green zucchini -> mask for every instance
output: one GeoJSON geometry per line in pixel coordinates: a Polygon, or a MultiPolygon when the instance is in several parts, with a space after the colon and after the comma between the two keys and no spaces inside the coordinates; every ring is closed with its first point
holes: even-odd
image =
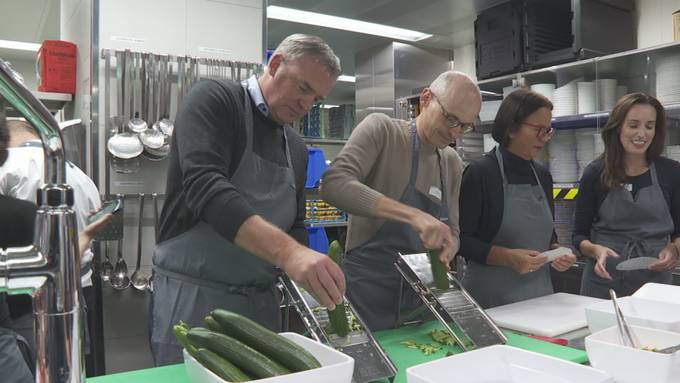
{"type": "Polygon", "coordinates": [[[209,330],[219,333],[224,333],[221,327],[217,321],[210,315],[206,315],[208,316],[204,317],[204,322],[209,330]]]}
{"type": "Polygon", "coordinates": [[[445,265],[439,261],[439,251],[429,250],[427,252],[429,256],[431,264],[431,269],[436,289],[449,289],[448,271],[445,265]]]}
{"type": "Polygon", "coordinates": [[[242,371],[227,360],[221,357],[215,353],[205,348],[199,348],[195,357],[202,365],[223,379],[230,382],[246,382],[252,379],[242,371]]]}
{"type": "Polygon", "coordinates": [[[270,359],[266,356],[243,343],[229,336],[207,330],[199,329],[191,329],[188,334],[188,339],[196,348],[206,348],[224,358],[254,378],[266,378],[288,374],[290,371],[280,364],[270,359]]]}
{"type": "MultiPolygon", "coordinates": [[[[327,310],[330,324],[337,335],[344,338],[349,332],[349,326],[344,302],[336,306],[334,310],[327,310]]],[[[340,267],[342,267],[342,254],[343,250],[340,244],[336,239],[329,245],[328,256],[340,267]]]]}
{"type": "Polygon", "coordinates": [[[303,348],[295,343],[285,338],[249,319],[241,315],[225,310],[218,309],[211,312],[211,316],[219,323],[225,333],[230,336],[237,339],[278,362],[293,372],[298,372],[320,367],[321,365],[316,358],[303,348]]]}
{"type": "Polygon", "coordinates": [[[187,336],[188,332],[187,328],[180,324],[181,325],[173,325],[173,333],[178,341],[187,351],[192,356],[196,357],[197,349],[188,341],[187,336]]]}

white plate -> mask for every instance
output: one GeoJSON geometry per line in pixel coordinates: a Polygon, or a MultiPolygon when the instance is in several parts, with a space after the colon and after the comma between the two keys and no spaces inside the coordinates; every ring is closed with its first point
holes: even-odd
{"type": "Polygon", "coordinates": [[[564,247],[558,247],[558,248],[547,251],[544,252],[539,255],[547,256],[547,262],[551,262],[564,255],[572,254],[572,250],[568,248],[564,247]]]}
{"type": "Polygon", "coordinates": [[[505,345],[495,345],[459,354],[409,368],[406,371],[408,383],[532,383],[614,383],[610,375],[604,372],[593,368],[505,345]]]}

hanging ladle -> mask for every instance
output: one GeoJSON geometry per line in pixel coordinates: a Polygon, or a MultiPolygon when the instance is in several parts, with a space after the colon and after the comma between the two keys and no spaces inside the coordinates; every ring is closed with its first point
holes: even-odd
{"type": "Polygon", "coordinates": [[[145,195],[144,193],[139,193],[139,211],[138,232],[137,255],[136,266],[135,270],[132,275],[131,279],[132,285],[135,289],[142,291],[147,290],[149,281],[147,277],[140,272],[142,251],[142,240],[143,218],[145,195]]]}

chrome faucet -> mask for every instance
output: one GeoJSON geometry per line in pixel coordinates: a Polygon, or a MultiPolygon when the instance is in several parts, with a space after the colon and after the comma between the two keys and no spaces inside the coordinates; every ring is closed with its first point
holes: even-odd
{"type": "Polygon", "coordinates": [[[0,60],[0,95],[12,105],[37,131],[42,142],[45,155],[45,183],[38,191],[37,200],[38,206],[33,245],[19,248],[0,249],[0,292],[31,295],[33,300],[36,359],[35,381],[43,383],[85,383],[85,373],[81,341],[83,328],[80,310],[80,261],[77,237],[77,228],[73,208],[74,194],[72,188],[65,183],[65,160],[63,144],[59,127],[55,119],[30,91],[17,80],[13,71],[4,61],[0,60]]]}

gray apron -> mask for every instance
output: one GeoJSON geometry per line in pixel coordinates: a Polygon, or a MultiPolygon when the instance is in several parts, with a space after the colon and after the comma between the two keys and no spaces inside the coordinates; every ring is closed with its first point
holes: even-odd
{"type": "MultiPolygon", "coordinates": [[[[172,333],[172,326],[181,320],[192,326],[203,326],[203,317],[213,309],[220,308],[240,313],[275,331],[279,331],[280,325],[279,294],[273,283],[277,274],[275,266],[228,241],[205,222],[201,221],[190,230],[157,245],[153,256],[154,290],[152,305],[152,321],[151,346],[156,366],[181,362],[181,350],[172,333]]],[[[283,131],[288,166],[284,167],[262,158],[253,152],[253,120],[250,97],[246,85],[242,84],[244,88],[246,147],[239,165],[230,180],[259,215],[284,231],[289,231],[295,221],[297,210],[297,202],[294,172],[291,161],[285,127],[283,131]]]]}
{"type": "Polygon", "coordinates": [[[593,224],[591,232],[591,242],[608,247],[620,254],[619,258],[607,257],[606,268],[613,280],[610,281],[600,277],[594,272],[595,259],[589,258],[582,276],[581,295],[609,299],[609,288],[614,289],[619,296],[629,296],[645,283],[650,282],[672,284],[672,271],[659,272],[648,270],[622,271],[616,270],[617,264],[628,259],[643,256],[656,257],[669,242],[669,235],[675,230],[670,211],[658,182],[655,166],[652,162],[649,168],[652,184],[639,190],[634,199],[631,192],[622,187],[609,191],[599,210],[599,220],[593,224]]]}
{"type": "MultiPolygon", "coordinates": [[[[349,251],[343,261],[343,267],[347,283],[347,296],[371,331],[394,328],[397,321],[397,309],[400,308],[400,312],[407,315],[422,305],[421,300],[407,284],[401,285],[401,276],[394,265],[398,253],[406,254],[423,253],[425,249],[418,235],[409,224],[387,220],[373,237],[361,245],[349,251]]],[[[413,207],[439,218],[443,223],[448,221],[446,178],[446,163],[439,156],[442,203],[437,203],[416,189],[416,183],[418,171],[419,145],[414,121],[411,126],[410,132],[412,144],[411,170],[408,183],[398,202],[413,207]]]]}
{"type": "Polygon", "coordinates": [[[0,328],[0,380],[4,382],[21,383],[33,383],[34,379],[33,375],[18,345],[19,339],[18,335],[11,330],[4,328],[0,328]]]}
{"type": "MultiPolygon", "coordinates": [[[[504,207],[501,224],[492,242],[493,245],[501,246],[511,249],[521,248],[543,252],[549,248],[553,231],[553,218],[547,198],[532,163],[531,168],[538,185],[524,184],[508,184],[504,169],[501,150],[497,148],[496,153],[503,184],[504,207]]],[[[549,262],[534,272],[521,274],[508,267],[481,264],[469,261],[465,268],[462,284],[479,304],[484,308],[491,308],[553,293],[549,266],[549,262]]]]}

